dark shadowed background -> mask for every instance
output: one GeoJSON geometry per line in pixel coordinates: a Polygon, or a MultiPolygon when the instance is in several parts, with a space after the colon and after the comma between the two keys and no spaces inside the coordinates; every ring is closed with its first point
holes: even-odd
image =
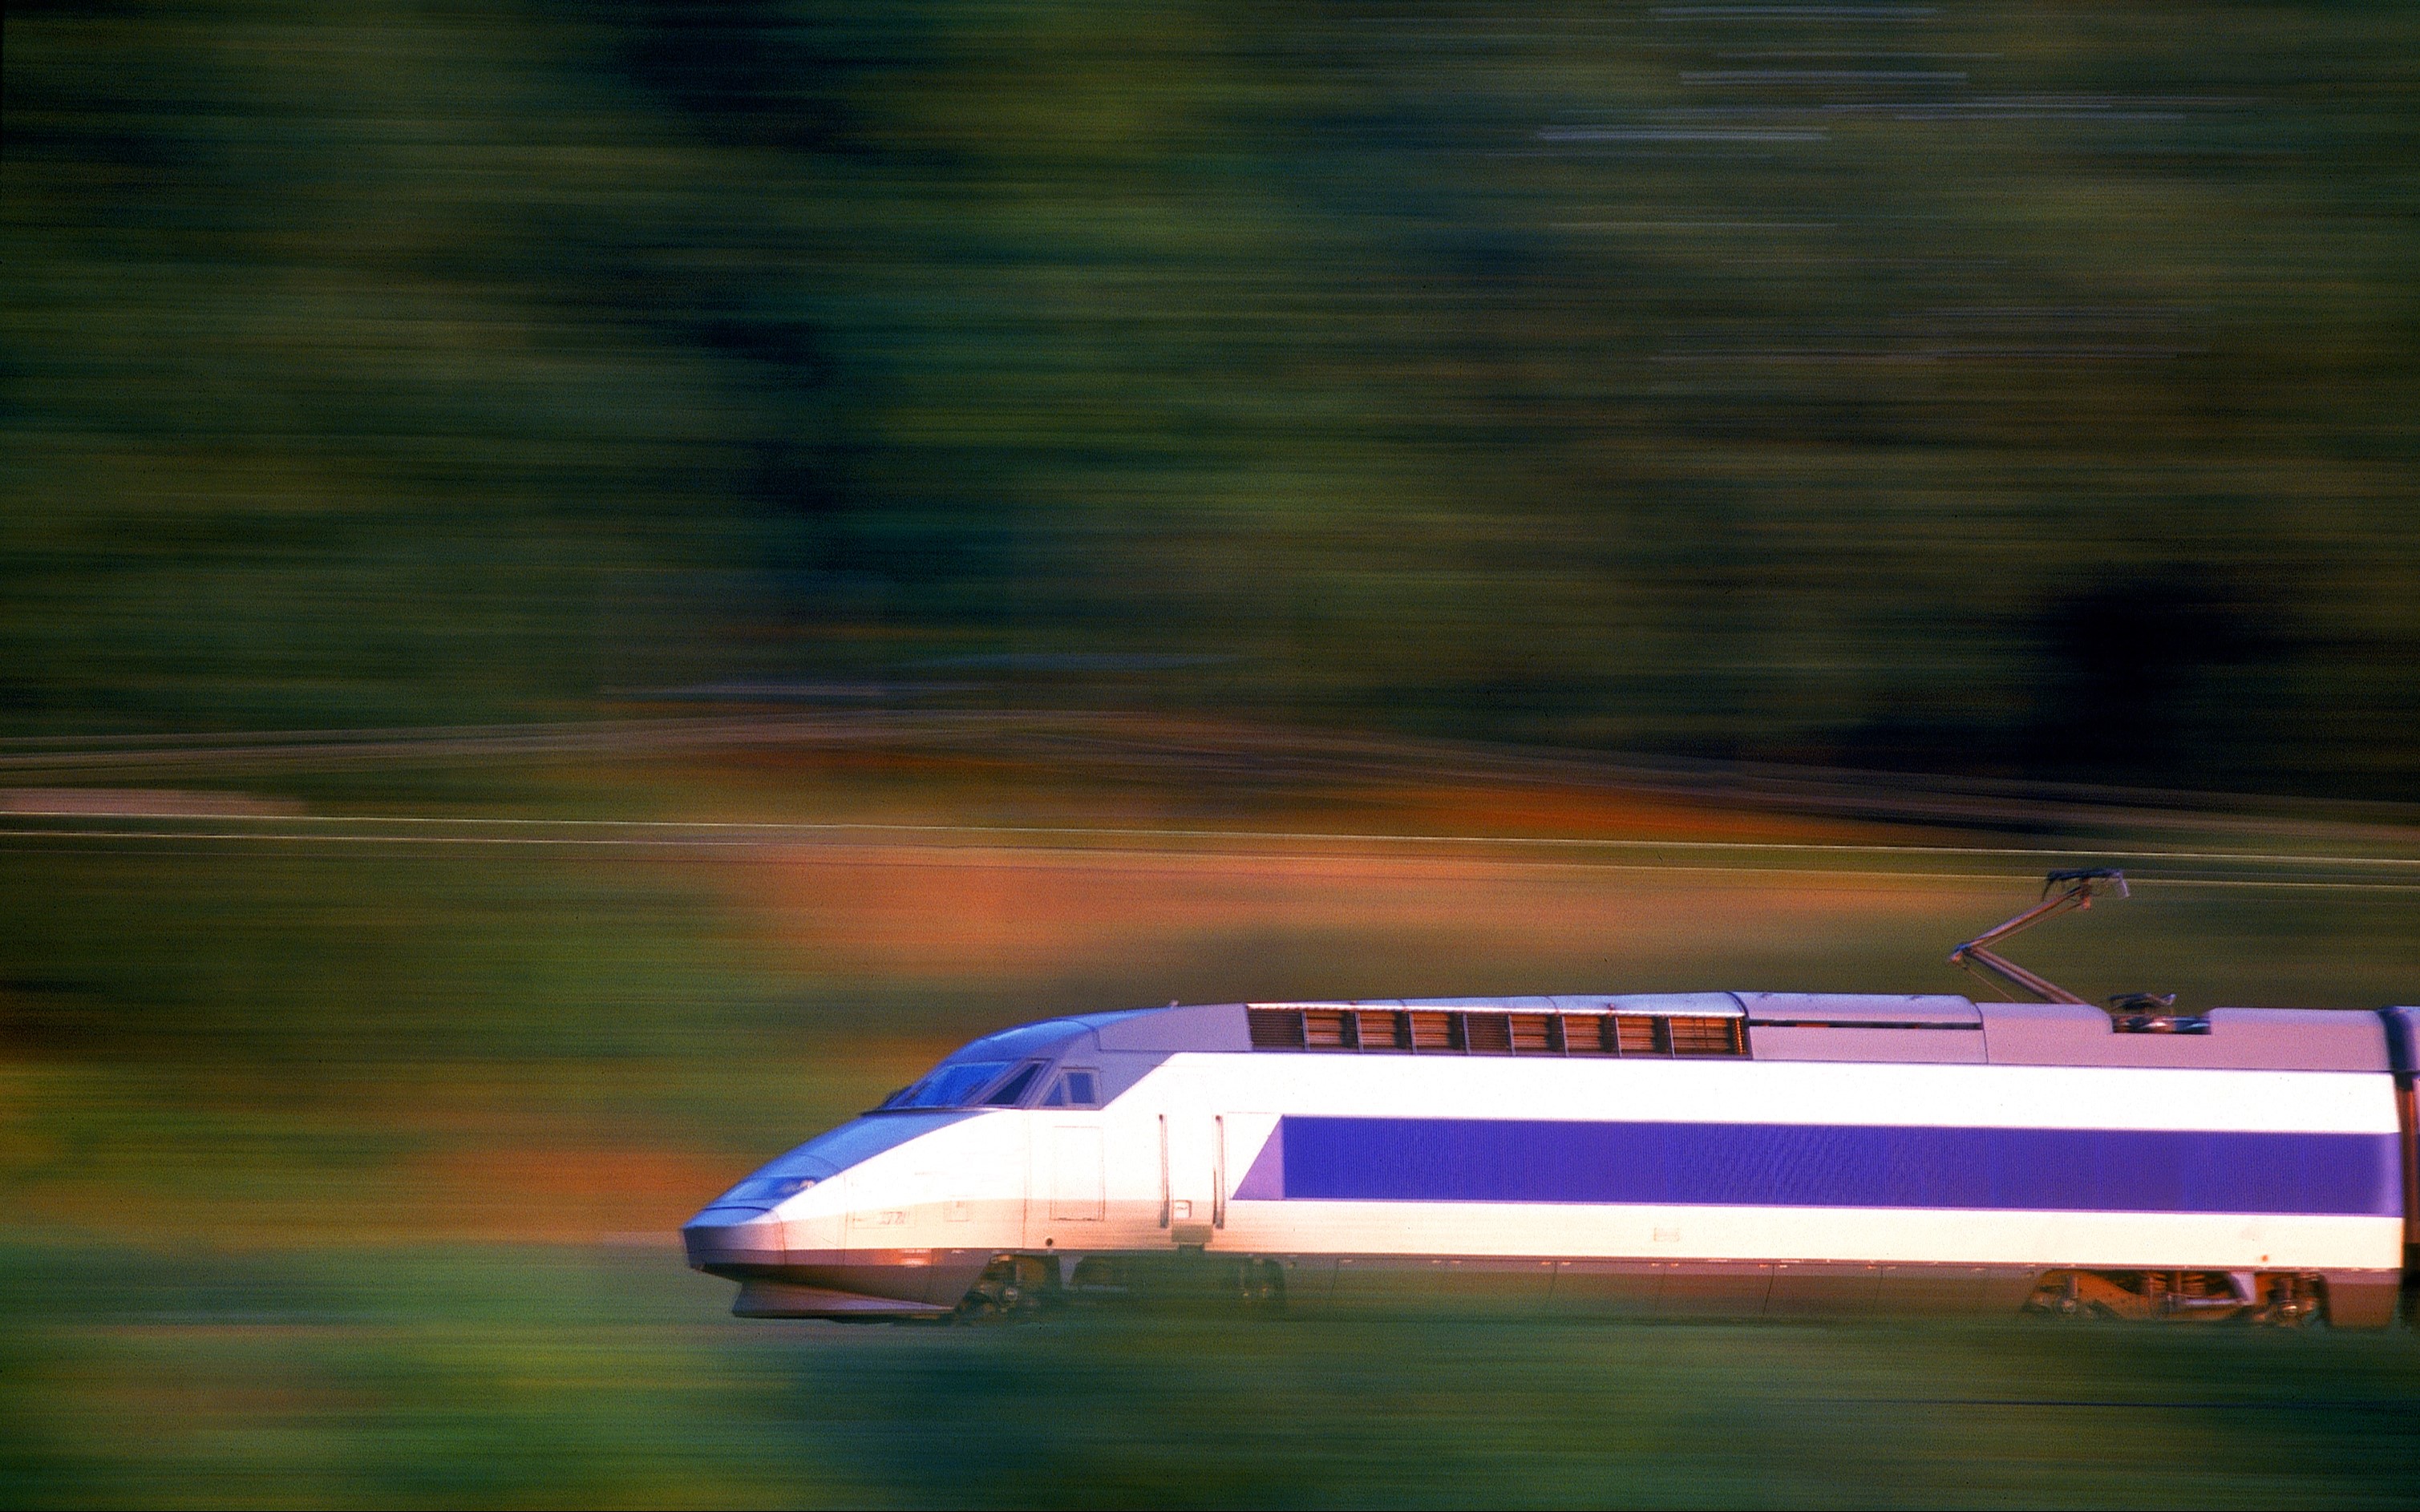
{"type": "Polygon", "coordinates": [[[7,618],[0,638],[0,716],[18,733],[487,719],[734,684],[954,686],[1587,747],[2224,788],[2409,795],[2420,614],[2413,506],[2420,18],[2409,6],[1638,5],[1562,7],[645,4],[415,7],[11,6],[7,27],[7,618]]]}

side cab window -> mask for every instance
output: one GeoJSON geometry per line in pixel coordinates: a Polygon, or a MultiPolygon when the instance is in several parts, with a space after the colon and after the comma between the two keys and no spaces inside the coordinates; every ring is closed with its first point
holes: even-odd
{"type": "Polygon", "coordinates": [[[1028,1092],[1046,1063],[1038,1060],[1027,1062],[999,1085],[984,1102],[985,1106],[1016,1107],[1028,1092]]]}
{"type": "Polygon", "coordinates": [[[1099,1105],[1097,1072],[1088,1069],[1069,1069],[1061,1072],[1041,1105],[1053,1108],[1094,1108],[1099,1105]]]}

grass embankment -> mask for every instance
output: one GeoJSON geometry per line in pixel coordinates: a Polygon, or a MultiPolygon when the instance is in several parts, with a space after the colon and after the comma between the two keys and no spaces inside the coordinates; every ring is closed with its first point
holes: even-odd
{"type": "Polygon", "coordinates": [[[950,1330],[745,1323],[721,1316],[721,1289],[685,1275],[669,1249],[489,1245],[296,1253],[242,1259],[18,1244],[4,1252],[10,1501],[56,1504],[885,1504],[2402,1505],[2420,1440],[2420,1354],[2409,1334],[2273,1335],[2240,1330],[2034,1325],[1575,1324],[1417,1317],[1307,1320],[1168,1312],[1081,1316],[1031,1327],[950,1330]]]}

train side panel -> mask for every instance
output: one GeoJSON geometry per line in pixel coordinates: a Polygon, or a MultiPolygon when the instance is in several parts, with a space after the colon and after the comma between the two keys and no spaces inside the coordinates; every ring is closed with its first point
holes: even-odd
{"type": "MultiPolygon", "coordinates": [[[[1203,1123],[1225,1134],[1222,1226],[1200,1237],[1210,1250],[1306,1260],[1342,1278],[1409,1269],[1446,1289],[1631,1293],[1697,1298],[1716,1310],[1788,1310],[1792,1299],[1934,1294],[1995,1305],[2047,1271],[2308,1272],[2335,1277],[2348,1314],[2374,1310],[2396,1278],[2403,1242],[2399,1126],[2389,1077],[2321,1072],[1924,1064],[1594,1062],[1180,1055],[1125,1099],[1127,1137],[1150,1137],[1157,1119],[1203,1123]],[[1609,1185],[1668,1200],[1589,1200],[1609,1185]]],[[[1127,1211],[1159,1207],[1159,1173],[1148,1170],[1127,1211]]],[[[1168,1247],[1165,1227],[1134,1248],[1168,1247]]]]}

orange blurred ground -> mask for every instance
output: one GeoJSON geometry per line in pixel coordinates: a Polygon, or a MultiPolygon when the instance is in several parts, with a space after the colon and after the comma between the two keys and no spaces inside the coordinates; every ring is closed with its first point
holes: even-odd
{"type": "MultiPolygon", "coordinates": [[[[1744,985],[1731,963],[1834,948],[1841,939],[1944,933],[1943,918],[1988,923],[2007,900],[2007,884],[1792,871],[1790,859],[1746,859],[1761,872],[1624,862],[1623,853],[1440,846],[1390,840],[1266,839],[1267,833],[1823,842],[1910,839],[1908,830],[1576,787],[1391,778],[1222,792],[1175,777],[1108,781],[1067,765],[893,752],[838,752],[588,768],[574,779],[591,793],[684,819],[1081,825],[1088,837],[950,838],[840,834],[827,842],[586,856],[575,864],[658,867],[674,885],[719,898],[738,948],[761,952],[776,974],[971,1003],[972,1031],[1053,1012],[1184,999],[1637,990],[1744,985]],[[1262,831],[1237,840],[1096,833],[1157,828],[1262,831]]],[[[339,1134],[379,1129],[396,1150],[355,1180],[247,1181],[234,1165],[191,1184],[169,1173],[146,1181],[141,1229],[233,1246],[293,1242],[575,1241],[628,1233],[663,1235],[769,1149],[676,1149],[572,1110],[644,1103],[648,1065],[551,1070],[543,1086],[485,1067],[420,1066],[410,1078],[350,1087],[289,1118],[339,1134]]],[[[901,1084],[958,1041],[924,1025],[868,1020],[843,1040],[823,1029],[799,1063],[799,1139],[901,1084]]],[[[105,1234],[126,1223],[124,1186],[34,1180],[19,1189],[22,1220],[105,1234]]],[[[5,1101],[85,1095],[72,1084],[31,1075],[5,1101]]],[[[17,1149],[9,1163],[29,1170],[61,1152],[17,1149]]]]}

